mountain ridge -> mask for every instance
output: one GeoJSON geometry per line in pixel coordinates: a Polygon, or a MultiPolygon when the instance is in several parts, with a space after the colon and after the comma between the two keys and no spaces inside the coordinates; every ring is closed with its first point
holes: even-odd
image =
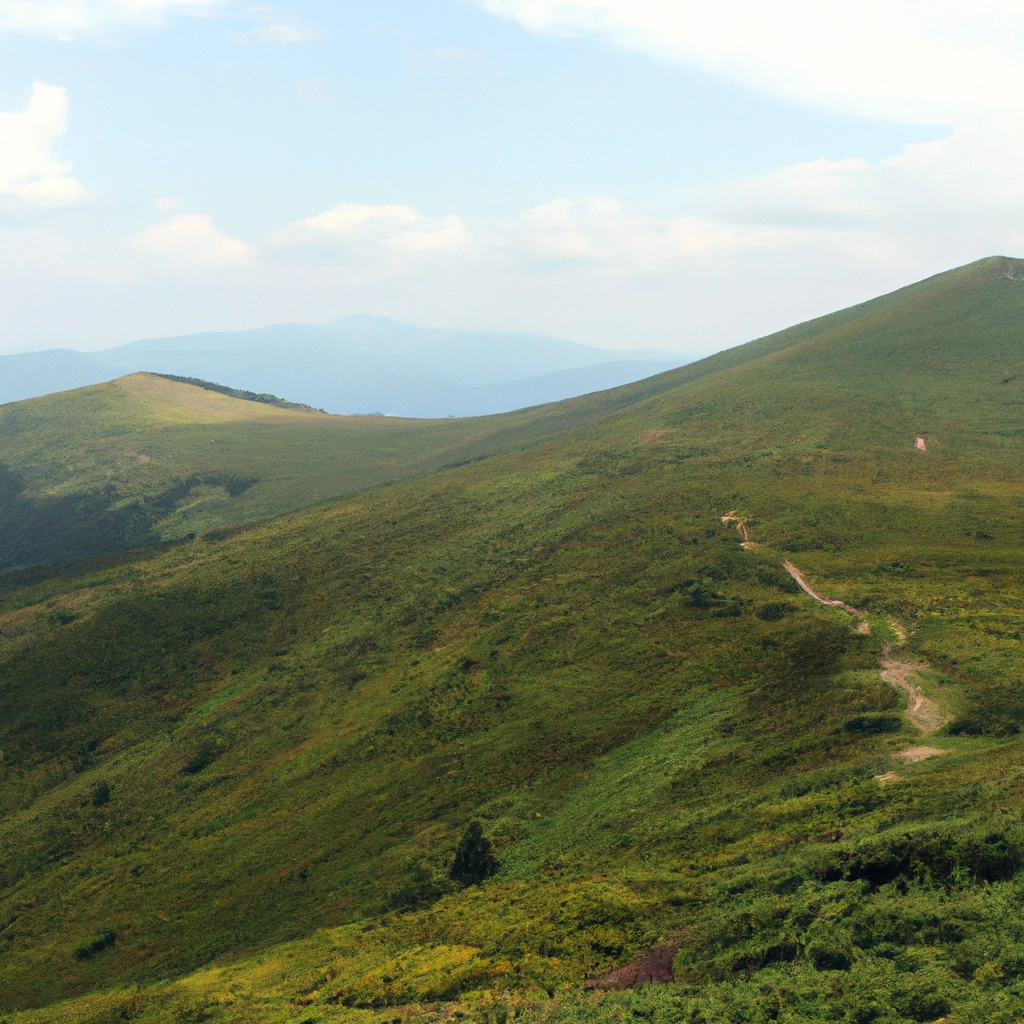
{"type": "Polygon", "coordinates": [[[362,414],[377,412],[422,417],[493,414],[625,383],[682,363],[684,358],[668,352],[608,351],[544,336],[431,329],[378,317],[354,316],[323,325],[284,324],[249,330],[146,339],[95,352],[56,350],[0,357],[0,403],[97,383],[135,372],[156,372],[230,382],[230,386],[259,393],[286,393],[294,400],[335,413],[362,414]]]}

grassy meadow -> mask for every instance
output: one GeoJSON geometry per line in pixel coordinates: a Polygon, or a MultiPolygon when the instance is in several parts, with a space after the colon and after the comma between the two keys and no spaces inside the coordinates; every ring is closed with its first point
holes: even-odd
{"type": "MultiPolygon", "coordinates": [[[[420,476],[271,519],[51,571],[0,576],[0,1022],[34,1022],[537,1022],[1018,1022],[1024,1015],[1024,685],[1020,636],[1024,627],[1024,285],[1005,276],[1014,261],[989,259],[781,335],[632,392],[580,399],[573,430],[544,406],[509,451],[430,473],[423,443],[420,476]],[[926,737],[905,718],[906,697],[879,677],[882,653],[925,667],[914,678],[948,721],[926,737]],[[477,821],[498,863],[474,881],[450,870],[477,821]],[[793,561],[817,589],[864,612],[862,619],[812,601],[780,566],[793,561]],[[673,981],[618,988],[654,960],[673,981]],[[752,545],[743,546],[726,513],[742,517],[752,545]],[[899,755],[923,744],[942,752],[918,761],[899,755]]],[[[158,449],[150,398],[139,415],[158,449]]]]}

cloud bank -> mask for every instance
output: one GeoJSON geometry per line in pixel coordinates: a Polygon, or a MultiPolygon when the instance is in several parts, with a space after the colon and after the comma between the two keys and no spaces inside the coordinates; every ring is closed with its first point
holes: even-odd
{"type": "Polygon", "coordinates": [[[0,31],[61,35],[95,31],[104,27],[121,23],[157,24],[164,15],[176,12],[203,13],[222,6],[221,0],[0,0],[0,31]]]}
{"type": "Polygon", "coordinates": [[[900,0],[862,0],[854,5],[845,0],[776,0],[770,4],[748,0],[586,0],[474,0],[484,10],[540,33],[596,33],[623,47],[706,69],[768,92],[806,103],[872,116],[921,122],[956,123],[969,116],[1020,107],[1024,82],[1024,9],[1017,0],[900,0]]]}
{"type": "Polygon", "coordinates": [[[73,202],[85,196],[85,190],[71,174],[72,164],[60,162],[51,151],[52,144],[66,132],[68,101],[65,89],[37,81],[32,87],[31,97],[25,111],[0,112],[0,196],[8,196],[31,203],[49,205],[73,202]]]}
{"type": "Polygon", "coordinates": [[[282,245],[307,246],[323,252],[351,252],[365,254],[375,250],[394,253],[423,254],[441,253],[464,248],[471,240],[459,217],[453,215],[429,219],[407,205],[366,205],[343,203],[334,208],[310,217],[290,226],[278,239],[282,245]]]}

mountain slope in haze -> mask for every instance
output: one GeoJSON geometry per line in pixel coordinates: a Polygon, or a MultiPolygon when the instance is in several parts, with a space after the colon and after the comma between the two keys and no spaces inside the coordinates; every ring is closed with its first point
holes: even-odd
{"type": "Polygon", "coordinates": [[[1023,264],[997,258],[951,272],[747,350],[693,377],[543,443],[125,562],[4,592],[0,612],[0,666],[5,712],[0,722],[0,1001],[13,1021],[443,1021],[705,1021],[1015,1022],[1024,998],[1023,586],[1023,284],[1007,277],[1023,264]],[[906,694],[881,677],[882,660],[938,708],[945,726],[925,735],[906,717],[906,694]],[[474,820],[493,846],[497,870],[451,877],[456,850],[475,843],[474,820]],[[792,562],[820,592],[863,613],[821,605],[800,591],[781,563],[792,562]],[[646,973],[662,983],[616,991],[646,973]]]}
{"type": "Polygon", "coordinates": [[[140,371],[225,381],[240,389],[287,395],[295,401],[340,414],[382,414],[429,418],[494,414],[629,383],[681,364],[684,358],[665,351],[608,351],[543,336],[438,330],[371,316],[352,316],[328,325],[287,324],[247,331],[212,333],[140,341],[93,353],[57,350],[0,357],[0,404],[92,384],[140,371]]]}

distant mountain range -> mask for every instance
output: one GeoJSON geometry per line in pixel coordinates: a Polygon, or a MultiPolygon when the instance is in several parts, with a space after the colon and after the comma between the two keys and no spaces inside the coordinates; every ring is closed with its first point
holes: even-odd
{"type": "Polygon", "coordinates": [[[259,393],[268,392],[333,413],[352,414],[378,413],[417,417],[488,415],[559,400],[632,382],[686,363],[686,357],[665,351],[609,351],[545,336],[431,329],[362,314],[324,325],[287,324],[246,331],[201,334],[139,341],[103,351],[86,353],[64,349],[0,356],[0,404],[94,384],[141,370],[200,378],[259,393]]]}

